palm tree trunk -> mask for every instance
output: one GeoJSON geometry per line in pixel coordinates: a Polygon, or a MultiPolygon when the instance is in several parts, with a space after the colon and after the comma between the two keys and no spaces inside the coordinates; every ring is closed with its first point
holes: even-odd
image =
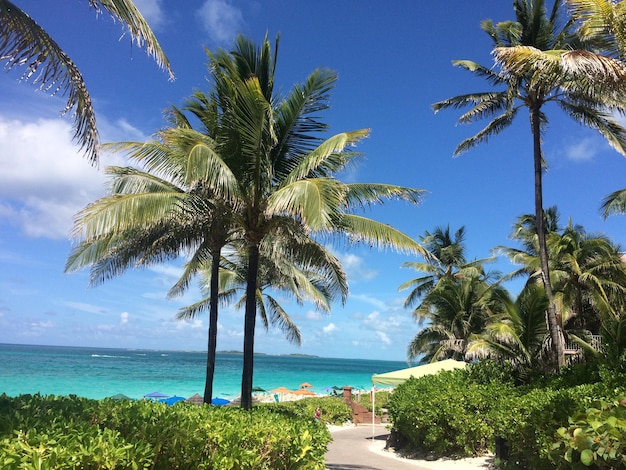
{"type": "Polygon", "coordinates": [[[554,363],[559,371],[564,364],[564,345],[562,332],[559,325],[550,278],[543,206],[542,187],[542,158],[540,124],[540,110],[541,104],[539,102],[531,107],[531,124],[533,139],[534,173],[535,187],[535,214],[539,248],[539,254],[541,266],[543,283],[548,300],[547,321],[552,343],[553,352],[555,356],[554,363]]]}
{"type": "Polygon", "coordinates": [[[248,248],[248,268],[247,277],[244,333],[243,366],[241,396],[241,407],[247,410],[251,409],[252,405],[253,371],[254,365],[254,338],[256,318],[256,300],[257,280],[259,260],[259,248],[258,244],[251,244],[248,248]]]}
{"type": "Polygon", "coordinates": [[[207,352],[207,357],[206,374],[204,396],[203,400],[205,404],[211,404],[213,393],[213,384],[215,367],[217,343],[218,313],[219,277],[219,267],[221,256],[221,249],[212,250],[211,280],[210,278],[210,301],[208,341],[207,352]]]}

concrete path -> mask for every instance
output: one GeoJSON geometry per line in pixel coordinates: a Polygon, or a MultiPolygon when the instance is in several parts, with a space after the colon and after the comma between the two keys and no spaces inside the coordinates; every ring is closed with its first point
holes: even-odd
{"type": "Polygon", "coordinates": [[[384,425],[375,425],[373,433],[371,425],[360,425],[345,429],[341,429],[331,432],[333,440],[329,445],[325,460],[327,470],[428,470],[427,468],[419,466],[413,463],[406,463],[391,456],[388,457],[372,451],[369,448],[375,444],[371,437],[378,441],[387,439],[389,432],[384,425]]]}

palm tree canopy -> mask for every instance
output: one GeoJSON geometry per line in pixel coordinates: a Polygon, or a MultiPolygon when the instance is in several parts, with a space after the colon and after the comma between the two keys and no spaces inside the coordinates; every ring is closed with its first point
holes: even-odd
{"type": "MultiPolygon", "coordinates": [[[[8,0],[0,0],[0,58],[4,61],[6,70],[24,66],[26,69],[22,77],[23,82],[31,80],[42,89],[53,94],[60,93],[69,96],[63,114],[76,107],[74,138],[85,151],[90,163],[97,163],[99,140],[92,100],[79,70],[72,60],[45,30],[26,13],[8,0]]],[[[157,62],[158,66],[166,70],[171,80],[174,78],[169,62],[149,25],[131,0],[89,0],[89,6],[98,12],[103,8],[113,17],[127,26],[132,40],[157,62]]]]}

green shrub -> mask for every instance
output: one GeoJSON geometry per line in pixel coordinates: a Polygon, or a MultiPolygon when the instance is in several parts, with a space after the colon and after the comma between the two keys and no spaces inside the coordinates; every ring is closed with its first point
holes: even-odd
{"type": "Polygon", "coordinates": [[[262,408],[272,409],[287,416],[293,416],[302,419],[314,419],[315,414],[315,410],[319,407],[321,411],[321,422],[336,425],[341,425],[348,421],[352,421],[352,411],[349,405],[347,405],[341,397],[330,397],[313,397],[291,402],[261,404],[257,405],[262,408]]]}
{"type": "Polygon", "coordinates": [[[610,402],[604,401],[599,401],[592,407],[570,419],[570,427],[560,427],[557,432],[558,440],[553,446],[553,451],[552,455],[557,465],[575,468],[588,468],[607,469],[626,468],[626,401],[623,399],[610,402]]]}
{"type": "Polygon", "coordinates": [[[392,431],[401,443],[406,445],[411,451],[441,455],[469,456],[482,454],[493,447],[494,429],[490,417],[492,408],[501,398],[514,393],[513,387],[503,383],[479,384],[470,382],[462,371],[440,373],[416,379],[412,378],[399,386],[391,396],[388,407],[393,426],[392,431]]]}
{"type": "Polygon", "coordinates": [[[301,469],[323,469],[326,447],[331,438],[326,426],[313,420],[311,415],[304,416],[304,411],[294,412],[259,406],[247,411],[236,408],[209,407],[180,403],[168,408],[165,404],[146,401],[87,400],[75,397],[60,397],[24,396],[13,398],[2,395],[0,399],[0,469],[36,469],[143,469],[273,469],[278,468],[301,469]]]}

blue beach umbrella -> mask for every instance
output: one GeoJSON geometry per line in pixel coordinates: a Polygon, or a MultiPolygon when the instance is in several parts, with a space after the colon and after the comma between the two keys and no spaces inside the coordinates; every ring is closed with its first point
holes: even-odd
{"type": "Polygon", "coordinates": [[[176,395],[171,397],[159,400],[159,402],[161,402],[165,403],[169,406],[173,405],[175,403],[182,401],[186,400],[185,399],[184,397],[176,396],[176,395]]]}
{"type": "Polygon", "coordinates": [[[222,406],[227,404],[231,402],[230,401],[224,398],[216,397],[217,398],[213,398],[211,402],[212,404],[218,406],[222,406]]]}
{"type": "Polygon", "coordinates": [[[143,396],[144,398],[153,399],[167,398],[170,396],[159,392],[153,392],[143,396]]]}

